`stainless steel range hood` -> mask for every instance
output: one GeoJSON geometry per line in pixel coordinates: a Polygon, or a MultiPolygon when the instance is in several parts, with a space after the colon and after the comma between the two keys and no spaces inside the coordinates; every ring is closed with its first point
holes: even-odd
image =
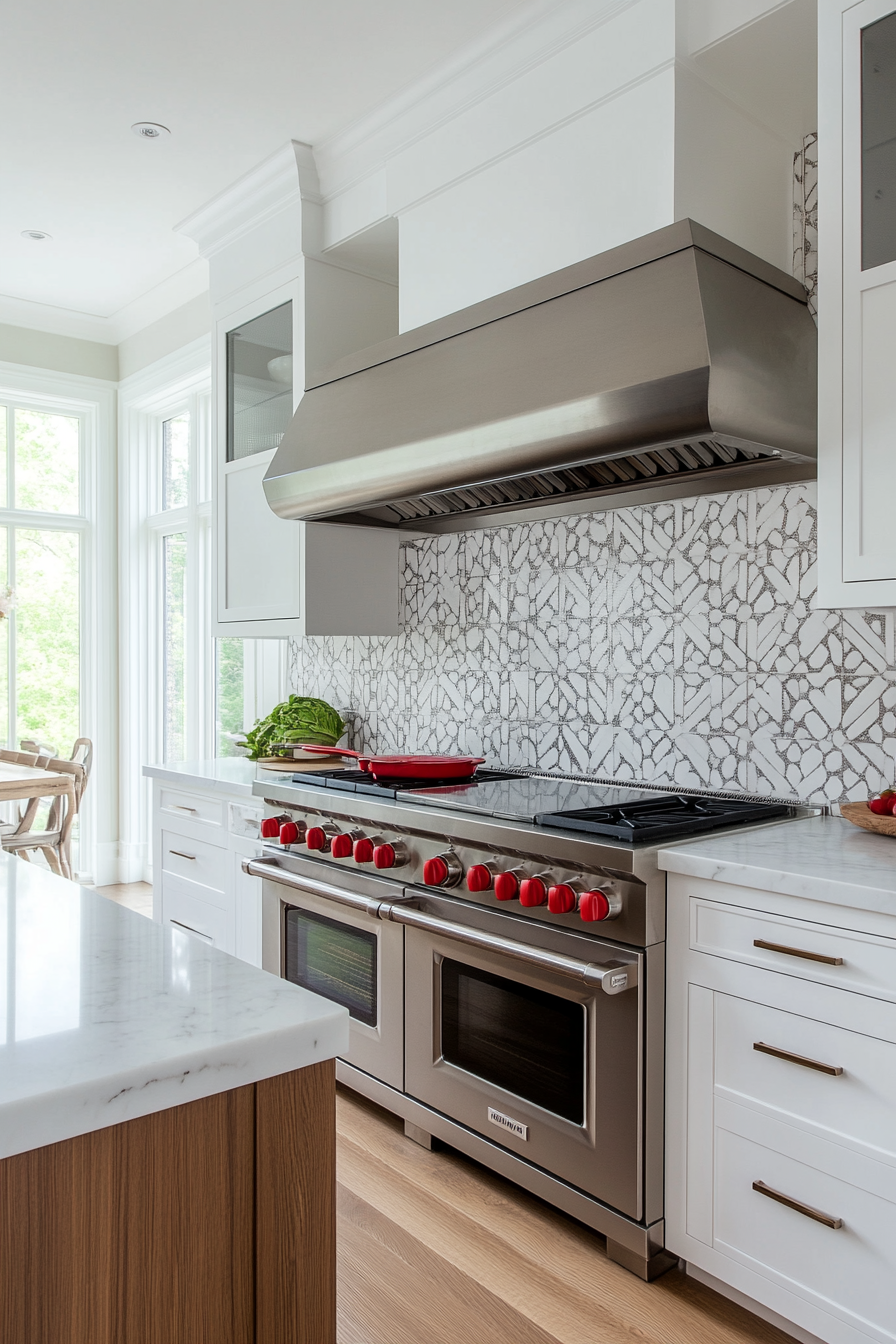
{"type": "Polygon", "coordinates": [[[815,476],[816,332],[799,282],[692,221],[686,220],[355,354],[312,379],[264,479],[269,506],[281,517],[433,530],[464,528],[526,516],[568,513],[632,502],[631,493],[653,500],[815,476]]]}

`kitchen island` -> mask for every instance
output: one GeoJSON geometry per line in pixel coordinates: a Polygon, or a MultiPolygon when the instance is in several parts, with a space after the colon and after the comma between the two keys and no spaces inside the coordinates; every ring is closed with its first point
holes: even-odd
{"type": "Polygon", "coordinates": [[[34,866],[0,854],[0,930],[5,978],[0,1074],[0,1338],[24,1344],[318,1344],[335,1339],[334,1056],[347,1048],[348,1016],[346,1010],[34,866]]]}

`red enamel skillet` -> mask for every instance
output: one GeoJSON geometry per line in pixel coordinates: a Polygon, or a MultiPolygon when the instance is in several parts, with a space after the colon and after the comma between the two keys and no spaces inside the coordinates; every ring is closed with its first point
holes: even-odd
{"type": "Polygon", "coordinates": [[[427,755],[402,754],[369,756],[343,747],[330,747],[317,744],[301,745],[301,750],[314,754],[327,755],[340,755],[355,759],[360,769],[368,771],[374,779],[426,778],[441,779],[468,779],[473,775],[477,766],[484,763],[484,758],[467,756],[427,755]]]}

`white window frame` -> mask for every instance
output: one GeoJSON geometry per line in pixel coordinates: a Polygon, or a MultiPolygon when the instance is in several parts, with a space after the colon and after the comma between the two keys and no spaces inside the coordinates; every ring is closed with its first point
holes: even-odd
{"type": "Polygon", "coordinates": [[[163,760],[162,694],[164,619],[162,538],[175,532],[188,530],[188,565],[195,563],[188,582],[187,628],[187,666],[186,755],[199,760],[214,754],[214,672],[209,620],[211,498],[199,500],[199,493],[210,495],[210,457],[211,337],[194,342],[119,384],[119,454],[120,692],[121,756],[119,882],[151,880],[151,788],[142,774],[142,766],[163,760]],[[183,509],[162,511],[162,424],[184,410],[190,410],[190,503],[183,509]]]}
{"type": "Polygon", "coordinates": [[[210,396],[208,389],[194,390],[154,412],[149,447],[156,492],[155,509],[145,522],[154,556],[149,562],[155,571],[155,610],[151,630],[157,633],[156,648],[148,651],[155,661],[159,690],[155,707],[154,741],[150,741],[155,760],[164,761],[164,641],[165,619],[164,538],[185,532],[187,540],[187,579],[185,595],[185,691],[184,760],[201,760],[214,755],[215,726],[213,653],[210,630],[210,568],[212,504],[210,490],[210,396]],[[188,505],[163,510],[163,423],[185,412],[189,415],[188,505]]]}
{"type": "MultiPolygon", "coordinates": [[[[0,523],[6,526],[47,528],[80,532],[80,680],[79,703],[80,733],[94,741],[93,774],[79,818],[78,876],[81,881],[112,882],[117,880],[117,823],[118,737],[115,711],[116,587],[115,552],[115,385],[104,380],[40,370],[0,361],[0,404],[58,413],[80,419],[80,514],[72,515],[13,509],[0,510],[0,523]]],[[[56,742],[57,749],[67,754],[73,744],[56,742]]]]}

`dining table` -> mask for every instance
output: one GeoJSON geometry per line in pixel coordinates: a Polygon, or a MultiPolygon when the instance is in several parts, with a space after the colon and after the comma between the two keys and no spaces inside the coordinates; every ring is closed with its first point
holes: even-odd
{"type": "MultiPolygon", "coordinates": [[[[71,831],[77,809],[76,802],[75,778],[73,774],[25,764],[0,757],[0,802],[25,801],[63,797],[67,800],[58,843],[47,842],[58,855],[62,876],[72,878],[70,851],[71,831]]],[[[25,810],[27,817],[30,811],[32,819],[37,806],[25,810]]]]}

